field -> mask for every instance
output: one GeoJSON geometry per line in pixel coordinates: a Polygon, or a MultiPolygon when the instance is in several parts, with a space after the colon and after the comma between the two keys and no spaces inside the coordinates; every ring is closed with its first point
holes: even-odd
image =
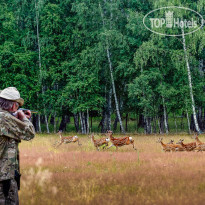
{"type": "MultiPolygon", "coordinates": [[[[81,146],[74,144],[64,144],[57,149],[53,148],[52,144],[59,138],[54,134],[52,135],[37,135],[33,141],[27,142],[23,141],[20,145],[20,152],[22,179],[21,178],[20,204],[26,205],[35,204],[41,205],[88,204],[109,204],[113,205],[122,204],[186,204],[204,204],[205,198],[205,153],[190,152],[174,153],[164,153],[161,148],[160,144],[156,142],[159,137],[163,137],[165,143],[171,139],[178,140],[182,138],[187,142],[193,141],[189,135],[177,135],[160,136],[154,135],[150,136],[140,135],[134,135],[135,143],[138,150],[133,150],[131,145],[120,148],[117,153],[114,148],[97,152],[90,140],[87,136],[80,136],[81,146]]],[[[201,141],[205,142],[205,135],[200,135],[201,141]]]]}

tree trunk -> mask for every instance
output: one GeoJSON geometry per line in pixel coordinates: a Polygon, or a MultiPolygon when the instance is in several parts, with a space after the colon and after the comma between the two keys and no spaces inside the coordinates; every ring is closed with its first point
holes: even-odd
{"type": "Polygon", "coordinates": [[[203,129],[203,118],[202,111],[202,107],[200,106],[198,110],[198,112],[197,117],[200,129],[203,129]]]}
{"type": "Polygon", "coordinates": [[[147,134],[147,121],[145,115],[143,119],[144,119],[144,134],[147,134]]]}
{"type": "Polygon", "coordinates": [[[85,120],[84,112],[81,112],[82,124],[81,126],[83,127],[83,133],[81,134],[85,134],[86,133],[86,129],[85,120]]]}
{"type": "Polygon", "coordinates": [[[151,134],[152,132],[151,123],[151,119],[152,118],[148,117],[143,118],[145,119],[145,134],[151,134]]]}
{"type": "Polygon", "coordinates": [[[161,129],[159,117],[157,117],[158,126],[159,130],[159,133],[162,134],[163,133],[161,129]]]}
{"type": "Polygon", "coordinates": [[[106,129],[105,129],[106,115],[106,110],[105,109],[107,108],[104,108],[102,114],[102,118],[98,126],[98,128],[99,130],[101,126],[101,133],[104,133],[106,129]]]}
{"type": "MultiPolygon", "coordinates": [[[[41,47],[40,43],[39,28],[39,16],[38,5],[36,1],[37,0],[35,0],[35,4],[36,16],[36,25],[37,39],[38,51],[39,67],[39,78],[38,82],[41,87],[42,93],[43,95],[44,93],[44,87],[42,81],[42,72],[41,57],[41,47]]],[[[48,123],[45,107],[45,105],[43,102],[44,110],[45,120],[47,131],[47,133],[50,133],[48,123]]]]}
{"type": "Polygon", "coordinates": [[[195,107],[195,103],[193,93],[192,85],[192,81],[190,69],[188,58],[187,52],[185,39],[183,27],[182,29],[182,33],[183,45],[185,58],[187,69],[188,75],[188,79],[190,91],[190,94],[192,105],[193,116],[196,129],[197,132],[200,133],[201,133],[201,131],[199,127],[196,115],[195,107]]]}
{"type": "Polygon", "coordinates": [[[190,125],[189,117],[187,109],[186,110],[187,121],[188,129],[188,133],[191,134],[190,125]]]}
{"type": "MultiPolygon", "coordinates": [[[[114,97],[115,101],[116,110],[117,114],[121,129],[122,132],[125,133],[121,118],[120,113],[118,101],[116,93],[115,84],[113,76],[113,71],[112,62],[110,56],[110,52],[109,43],[107,37],[106,38],[106,50],[107,56],[110,72],[112,86],[113,92],[114,97]]],[[[103,14],[102,9],[100,3],[99,4],[99,5],[101,13],[102,21],[104,29],[105,29],[104,17],[103,14]]],[[[111,13],[112,15],[112,12],[111,13]]]]}
{"type": "Polygon", "coordinates": [[[107,130],[111,130],[111,118],[112,104],[112,89],[111,87],[108,95],[108,102],[107,117],[107,123],[106,128],[107,130]]]}
{"type": "MultiPolygon", "coordinates": [[[[37,31],[36,29],[37,35],[37,40],[38,50],[39,66],[39,73],[40,71],[39,79],[38,83],[39,83],[41,87],[41,83],[42,81],[41,79],[42,75],[41,68],[41,49],[40,45],[39,32],[39,14],[38,10],[36,0],[35,0],[35,4],[36,16],[36,25],[37,31]]],[[[40,113],[39,115],[38,113],[38,124],[40,134],[42,132],[41,127],[40,113]]],[[[38,94],[37,92],[37,96],[38,98],[38,94]]],[[[38,107],[40,107],[39,104],[38,107]]]]}
{"type": "Polygon", "coordinates": [[[137,126],[137,131],[141,126],[143,129],[144,125],[144,116],[141,114],[139,114],[139,118],[137,126]]]}
{"type": "Polygon", "coordinates": [[[155,133],[156,135],[157,131],[157,125],[156,120],[157,120],[155,116],[153,119],[153,133],[155,133]]]}
{"type": "Polygon", "coordinates": [[[39,133],[42,133],[41,126],[41,117],[39,113],[38,116],[38,121],[39,133]]]}
{"type": "Polygon", "coordinates": [[[126,115],[126,125],[125,130],[127,133],[128,129],[128,112],[126,115]]]}
{"type": "Polygon", "coordinates": [[[177,134],[177,125],[175,113],[174,114],[174,119],[176,132],[177,134]]]}
{"type": "Polygon", "coordinates": [[[58,117],[58,119],[56,123],[56,126],[59,126],[60,121],[60,117],[58,117]]]}
{"type": "Polygon", "coordinates": [[[32,118],[32,122],[34,126],[36,132],[39,132],[38,121],[38,116],[35,114],[33,114],[32,118]]]}
{"type": "Polygon", "coordinates": [[[70,121],[70,116],[68,116],[64,114],[63,114],[59,128],[59,130],[66,131],[67,122],[68,124],[70,121]]]}
{"type": "Polygon", "coordinates": [[[203,122],[203,132],[205,129],[205,109],[204,109],[203,122]]]}
{"type": "Polygon", "coordinates": [[[79,132],[79,119],[78,114],[73,114],[74,116],[74,121],[76,132],[79,132]]]}
{"type": "Polygon", "coordinates": [[[80,121],[81,127],[81,133],[83,134],[84,133],[84,129],[82,119],[81,112],[79,112],[80,121]]]}
{"type": "Polygon", "coordinates": [[[86,134],[87,132],[86,127],[87,127],[86,123],[87,124],[85,117],[85,116],[84,112],[79,112],[80,119],[81,125],[81,130],[82,134],[86,134]]]}
{"type": "Polygon", "coordinates": [[[37,35],[38,49],[39,64],[40,74],[40,79],[39,79],[41,83],[42,80],[41,76],[42,78],[41,68],[41,48],[40,44],[39,29],[39,15],[38,6],[36,0],[35,0],[35,4],[36,14],[36,21],[37,35]]]}
{"type": "Polygon", "coordinates": [[[46,114],[43,116],[45,117],[45,121],[46,125],[47,133],[50,133],[49,127],[48,118],[46,114]]]}
{"type": "Polygon", "coordinates": [[[166,133],[167,135],[168,133],[168,127],[167,116],[165,102],[164,98],[162,95],[163,104],[163,108],[164,118],[164,122],[166,133]]]}
{"type": "Polygon", "coordinates": [[[92,133],[92,114],[91,116],[91,120],[90,127],[92,133]]]}
{"type": "Polygon", "coordinates": [[[164,116],[162,114],[160,117],[160,128],[162,135],[164,132],[164,116]]]}
{"type": "Polygon", "coordinates": [[[89,112],[87,108],[87,121],[86,126],[87,124],[86,129],[87,127],[86,133],[89,134],[89,112]]]}
{"type": "Polygon", "coordinates": [[[114,80],[113,75],[112,63],[110,57],[110,52],[108,47],[106,48],[107,52],[107,56],[109,64],[111,79],[112,84],[113,88],[113,93],[115,101],[116,109],[117,114],[121,129],[122,132],[125,133],[121,118],[119,108],[119,106],[116,93],[114,80]]]}
{"type": "Polygon", "coordinates": [[[182,112],[181,123],[181,129],[183,132],[184,128],[184,123],[183,122],[184,114],[182,112]]]}
{"type": "Polygon", "coordinates": [[[98,126],[98,130],[101,126],[101,133],[105,133],[107,130],[111,130],[111,108],[112,110],[111,104],[112,100],[111,102],[112,98],[112,89],[111,87],[109,93],[106,93],[105,97],[106,99],[106,104],[104,108],[103,107],[102,118],[98,126]]]}
{"type": "Polygon", "coordinates": [[[117,124],[119,120],[118,121],[118,116],[116,116],[113,126],[113,130],[116,131],[117,129],[117,124]]]}
{"type": "Polygon", "coordinates": [[[53,119],[54,117],[53,121],[54,119],[54,133],[56,133],[56,110],[54,113],[53,119]]]}

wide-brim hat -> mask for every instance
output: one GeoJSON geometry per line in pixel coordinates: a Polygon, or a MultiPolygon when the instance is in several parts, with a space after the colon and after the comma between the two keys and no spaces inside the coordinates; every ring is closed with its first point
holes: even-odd
{"type": "Polygon", "coordinates": [[[20,94],[18,90],[14,87],[7,87],[9,88],[5,88],[5,89],[0,91],[0,97],[11,101],[18,102],[21,107],[24,103],[24,99],[20,97],[20,94]]]}

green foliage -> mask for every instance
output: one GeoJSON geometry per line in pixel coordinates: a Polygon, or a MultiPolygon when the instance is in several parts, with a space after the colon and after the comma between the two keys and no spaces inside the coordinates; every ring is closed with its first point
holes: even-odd
{"type": "MultiPolygon", "coordinates": [[[[152,1],[136,0],[127,1],[123,0],[106,1],[98,0],[75,0],[58,1],[42,0],[30,1],[26,0],[20,1],[2,1],[0,8],[0,76],[1,89],[10,86],[15,86],[19,89],[29,108],[51,115],[62,116],[63,113],[75,113],[87,111],[101,113],[107,105],[107,98],[111,86],[111,82],[106,50],[108,46],[110,50],[117,96],[119,100],[121,114],[136,112],[147,116],[154,117],[159,114],[162,103],[164,97],[168,115],[175,113],[180,115],[187,110],[191,113],[191,104],[182,41],[181,37],[165,37],[154,34],[147,30],[142,23],[144,17],[149,11],[163,6],[180,5],[194,9],[204,15],[204,1],[191,1],[173,0],[168,2],[163,0],[152,1]],[[39,14],[39,34],[41,53],[41,73],[39,68],[37,29],[37,14],[39,14]]],[[[194,95],[197,108],[205,106],[204,86],[205,82],[203,69],[199,70],[199,62],[205,58],[205,42],[204,27],[198,31],[186,37],[188,55],[191,67],[194,95]]],[[[112,102],[112,113],[116,112],[113,100],[112,102]]]]}

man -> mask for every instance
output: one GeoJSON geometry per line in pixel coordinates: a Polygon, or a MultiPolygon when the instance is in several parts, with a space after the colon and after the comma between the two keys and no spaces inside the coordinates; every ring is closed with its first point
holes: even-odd
{"type": "Polygon", "coordinates": [[[23,140],[29,140],[33,139],[35,135],[35,131],[33,126],[29,119],[27,119],[31,117],[31,113],[29,110],[26,114],[22,111],[18,111],[18,107],[23,105],[24,101],[20,96],[19,91],[14,87],[8,87],[0,92],[0,205],[14,205],[12,204],[19,205],[18,192],[18,187],[15,178],[18,180],[20,177],[19,171],[18,156],[18,144],[23,140]]]}

